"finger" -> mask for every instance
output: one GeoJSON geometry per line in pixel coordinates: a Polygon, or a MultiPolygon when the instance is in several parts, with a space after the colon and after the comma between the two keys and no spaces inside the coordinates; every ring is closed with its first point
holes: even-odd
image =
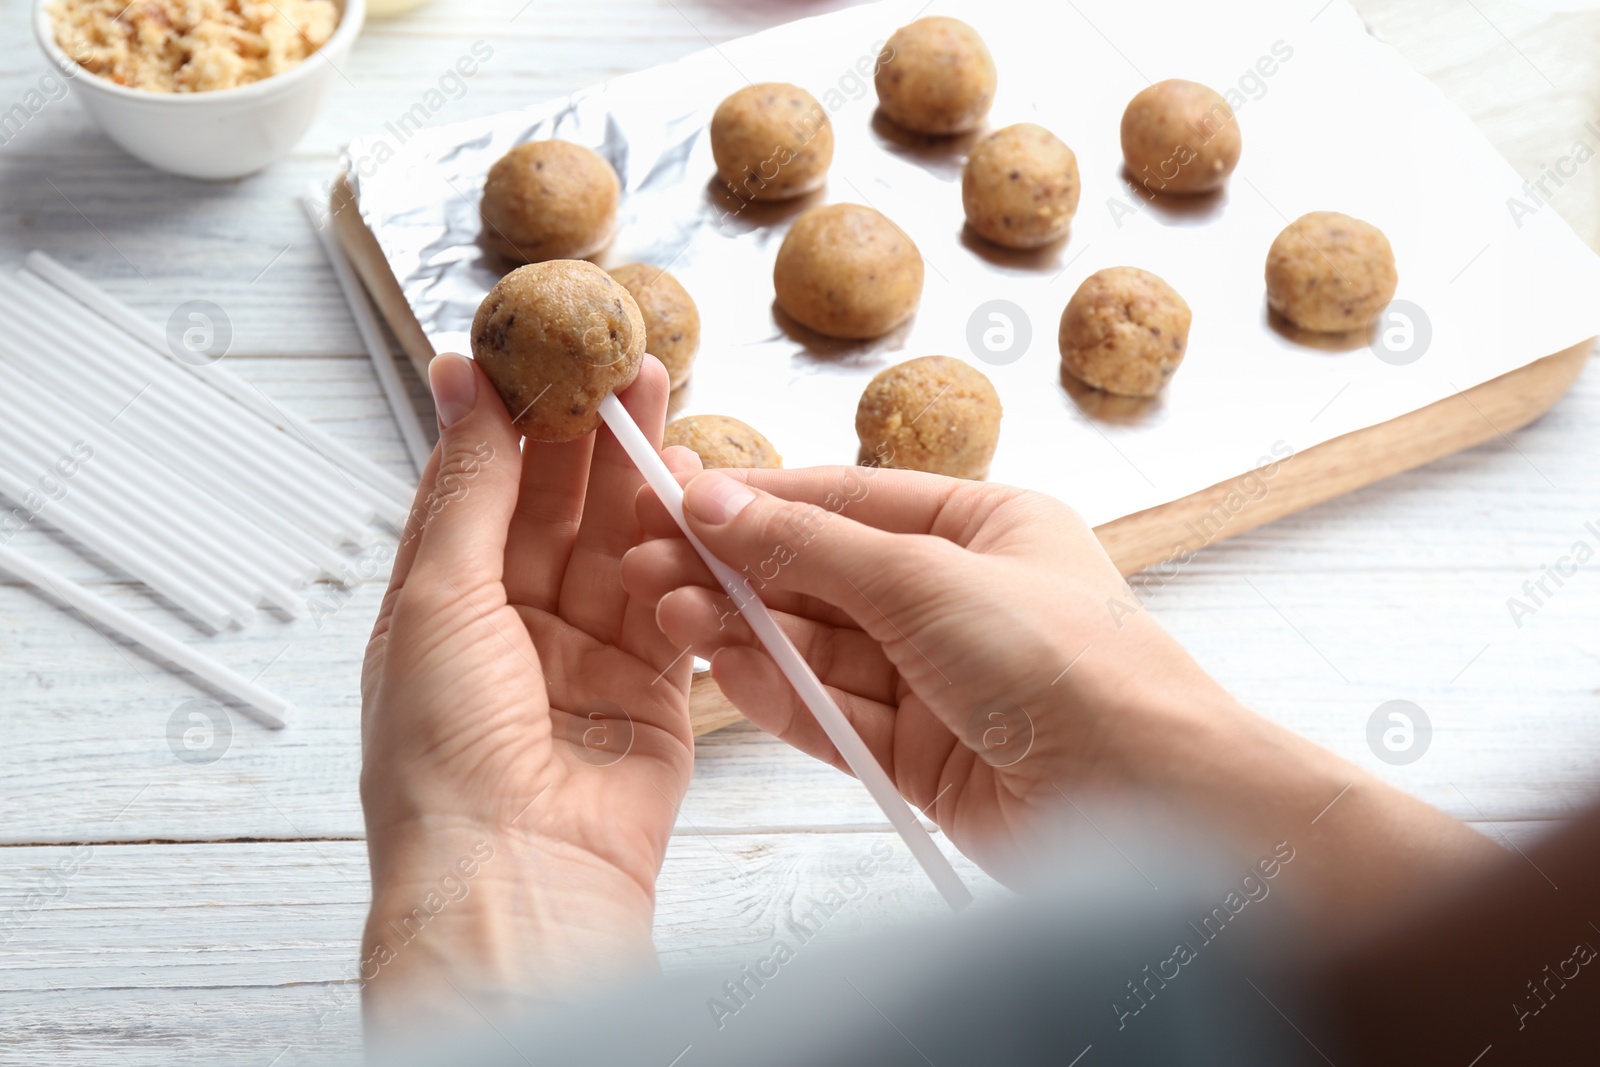
{"type": "MultiPolygon", "coordinates": [[[[427,514],[427,503],[432,493],[440,460],[440,451],[437,443],[423,470],[413,502],[401,530],[391,561],[391,574],[371,631],[371,642],[386,640],[398,599],[413,566],[427,514]]],[[[365,694],[372,681],[366,673],[378,662],[370,656],[364,665],[362,687],[365,694]]]]}
{"type": "MultiPolygon", "coordinates": [[[[687,688],[693,663],[692,657],[684,654],[685,646],[672,641],[657,625],[655,611],[657,598],[643,599],[629,593],[619,645],[663,672],[667,681],[687,688]]],[[[687,448],[669,448],[662,455],[669,469],[675,472],[699,468],[699,458],[687,448]]]]}
{"type": "Polygon", "coordinates": [[[890,621],[917,607],[936,590],[929,577],[955,564],[966,551],[939,537],[892,533],[848,518],[820,504],[794,501],[758,489],[719,470],[700,473],[686,486],[685,511],[690,527],[714,556],[745,576],[764,599],[772,589],[812,596],[845,609],[871,633],[883,618],[890,621]]]}
{"type": "MultiPolygon", "coordinates": [[[[886,704],[896,700],[899,676],[878,642],[854,627],[836,627],[774,611],[775,619],[823,683],[886,704]]],[[[655,616],[661,630],[675,646],[692,648],[696,654],[706,658],[727,647],[763,648],[762,643],[725,595],[704,589],[686,588],[675,591],[660,602],[655,616]]]]}
{"type": "Polygon", "coordinates": [[[594,443],[593,433],[570,442],[551,443],[524,440],[518,502],[510,525],[505,582],[510,600],[546,611],[554,611],[581,518],[594,443]]]}
{"type": "MultiPolygon", "coordinates": [[[[683,539],[683,531],[665,510],[654,490],[648,485],[641,485],[636,492],[634,501],[635,519],[639,524],[641,535],[648,539],[683,539]],[[665,526],[655,523],[656,528],[651,532],[644,529],[643,518],[647,513],[653,516],[658,514],[665,520],[665,526]]],[[[681,483],[703,470],[701,458],[691,450],[681,446],[667,446],[660,454],[668,468],[681,483]]]]}
{"type": "MultiPolygon", "coordinates": [[[[635,496],[635,514],[640,523],[641,532],[648,538],[683,537],[682,531],[660,500],[653,489],[647,485],[640,487],[635,496]]],[[[698,454],[683,446],[672,445],[666,447],[661,453],[682,486],[705,467],[698,454]]]]}
{"type": "Polygon", "coordinates": [[[441,426],[437,471],[432,490],[425,502],[424,524],[412,571],[413,578],[426,571],[458,587],[502,580],[509,521],[516,504],[520,461],[519,437],[495,389],[476,363],[460,355],[443,354],[430,363],[429,374],[441,426]]]}
{"type": "Polygon", "coordinates": [[[392,563],[389,592],[393,592],[402,586],[413,565],[427,516],[427,503],[433,491],[440,462],[440,448],[436,443],[423,470],[412,505],[400,534],[392,563]]]}
{"type": "MultiPolygon", "coordinates": [[[[643,480],[620,443],[608,429],[601,426],[595,441],[582,517],[559,594],[560,614],[569,622],[602,641],[614,644],[623,626],[627,598],[620,581],[621,556],[640,540],[634,500],[643,480]]],[[[646,356],[634,383],[617,396],[653,446],[659,449],[670,390],[668,373],[654,356],[646,356]]]]}
{"type": "MultiPolygon", "coordinates": [[[[962,512],[983,502],[1000,499],[1018,491],[987,483],[974,483],[914,471],[842,466],[782,470],[718,468],[718,473],[785,500],[816,506],[887,532],[952,536],[960,526],[952,527],[950,509],[962,512]]],[[[671,536],[676,527],[667,510],[650,494],[638,500],[641,528],[650,536],[671,536]]],[[[686,486],[695,479],[693,475],[679,479],[686,486]]]]}
{"type": "MultiPolygon", "coordinates": [[[[847,773],[853,773],[771,658],[764,651],[732,646],[716,653],[712,660],[712,675],[726,697],[755,725],[802,752],[847,773]]],[[[880,764],[894,778],[893,749],[896,712],[889,706],[829,687],[829,693],[880,764]]]]}
{"type": "MultiPolygon", "coordinates": [[[[630,595],[653,605],[675,590],[686,587],[698,587],[722,593],[722,588],[692,545],[685,538],[663,538],[646,541],[625,553],[622,563],[622,580],[630,595]]],[[[759,591],[770,608],[831,625],[854,627],[855,623],[845,611],[815,598],[771,589],[759,591]]],[[[722,595],[727,607],[732,608],[732,600],[722,595]]]]}

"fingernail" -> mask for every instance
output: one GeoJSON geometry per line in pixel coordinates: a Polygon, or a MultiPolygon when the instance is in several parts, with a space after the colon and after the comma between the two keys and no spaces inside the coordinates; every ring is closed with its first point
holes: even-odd
{"type": "Polygon", "coordinates": [[[429,363],[429,379],[440,424],[447,429],[471,413],[476,404],[478,388],[477,376],[470,360],[463,356],[449,353],[438,356],[429,363]]]}
{"type": "Polygon", "coordinates": [[[710,525],[721,525],[731,521],[737,514],[756,499],[756,494],[742,483],[719,474],[709,472],[696,477],[686,488],[685,508],[695,519],[710,525]]]}

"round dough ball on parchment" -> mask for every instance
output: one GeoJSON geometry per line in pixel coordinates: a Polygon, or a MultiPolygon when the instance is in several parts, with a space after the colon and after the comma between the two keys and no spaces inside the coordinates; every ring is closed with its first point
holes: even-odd
{"type": "Polygon", "coordinates": [[[883,335],[911,318],[920,300],[924,276],[923,260],[915,244],[897,225],[872,208],[848,203],[822,206],[807,211],[795,221],[778,252],[774,269],[774,286],[779,306],[801,324],[829,337],[866,340],[883,335]]]}
{"type": "Polygon", "coordinates": [[[1242,145],[1238,123],[1233,111],[1220,94],[1202,84],[1177,78],[1156,83],[1139,92],[1128,104],[1121,121],[1121,142],[1126,164],[1134,181],[1155,193],[1190,195],[1210,192],[1221,187],[1239,162],[1242,145]]]}
{"type": "Polygon", "coordinates": [[[492,381],[521,433],[533,441],[562,442],[583,436],[600,426],[599,405],[606,395],[626,388],[638,375],[645,349],[646,327],[637,305],[627,290],[604,271],[587,261],[558,260],[519,267],[500,280],[480,304],[471,328],[472,355],[492,381]]]}
{"type": "Polygon", "coordinates": [[[1272,243],[1267,256],[1265,275],[1269,305],[1292,324],[1307,331],[1336,333],[1365,329],[1376,314],[1393,299],[1398,279],[1392,246],[1380,229],[1366,222],[1338,212],[1320,211],[1306,214],[1285,228],[1272,243]]]}
{"type": "Polygon", "coordinates": [[[586,147],[560,140],[542,140],[522,144],[509,151],[490,168],[480,205],[485,245],[519,263],[586,258],[603,249],[614,236],[621,183],[607,160],[586,147]]]}
{"type": "Polygon", "coordinates": [[[1066,236],[1079,201],[1081,188],[1075,153],[1046,128],[1032,123],[1022,123],[1001,129],[982,140],[973,150],[963,171],[962,194],[967,221],[978,234],[997,244],[1013,249],[1033,249],[1066,236]]]}
{"type": "Polygon", "coordinates": [[[871,380],[859,401],[855,422],[860,445],[859,462],[865,465],[917,470],[966,479],[982,479],[986,475],[998,443],[1002,407],[998,394],[986,376],[962,361],[948,356],[929,356],[910,360],[884,370],[871,380]]]}
{"type": "Polygon", "coordinates": [[[700,344],[701,324],[696,304],[676,278],[662,268],[637,263],[616,267],[609,272],[634,298],[644,319],[646,334],[646,351],[661,361],[668,372],[672,388],[676,389],[688,380],[700,344]]]}
{"type": "Polygon", "coordinates": [[[1148,397],[1158,393],[1184,358],[1192,317],[1190,309],[1179,294],[1158,275],[1133,267],[1111,267],[1097,272],[1084,281],[1066,306],[1060,324],[1059,341],[1063,367],[1072,377],[1103,391],[1125,396],[1148,397]]]}
{"type": "Polygon", "coordinates": [[[710,127],[710,143],[720,178],[740,200],[783,200],[800,196],[822,187],[833,157],[834,139],[831,121],[821,104],[807,90],[791,84],[774,82],[749,85],[724,99],[714,113],[710,127]]]}
{"type": "Polygon", "coordinates": [[[996,92],[997,76],[994,61],[981,37],[970,25],[953,18],[932,15],[901,27],[889,38],[879,56],[875,84],[883,116],[904,129],[937,136],[960,134],[976,128],[988,113],[996,92]]]}
{"type": "Polygon", "coordinates": [[[782,458],[770,441],[752,427],[738,419],[720,415],[698,415],[679,418],[667,424],[664,434],[663,447],[676,445],[688,448],[697,454],[706,468],[752,468],[775,469],[782,467],[782,458]]]}

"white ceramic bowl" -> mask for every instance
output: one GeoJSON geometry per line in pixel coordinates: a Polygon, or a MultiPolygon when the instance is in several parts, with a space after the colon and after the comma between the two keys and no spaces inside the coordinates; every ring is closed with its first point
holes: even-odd
{"type": "Polygon", "coordinates": [[[287,154],[308,130],[332,88],[365,19],[366,0],[334,0],[342,15],[334,33],[320,51],[288,71],[237,88],[195,93],[159,93],[126,87],[92,74],[75,63],[57,43],[46,7],[51,0],[37,0],[34,13],[35,36],[52,65],[69,77],[75,96],[103,131],[130,154],[163,171],[197,179],[224,180],[252,174],[287,154]]]}

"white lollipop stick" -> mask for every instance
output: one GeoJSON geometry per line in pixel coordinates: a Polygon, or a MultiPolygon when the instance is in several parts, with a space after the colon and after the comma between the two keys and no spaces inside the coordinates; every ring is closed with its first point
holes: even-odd
{"type": "Polygon", "coordinates": [[[299,438],[314,455],[359,477],[373,496],[380,515],[400,529],[408,519],[415,489],[342,442],[273,404],[263,393],[219,365],[196,366],[171,357],[163,330],[36,249],[24,259],[27,269],[52,284],[199,381],[203,381],[271,424],[299,438]]]}
{"type": "Polygon", "coordinates": [[[972,901],[972,896],[830,695],[764,604],[732,568],[715,558],[687,525],[683,509],[684,490],[615,395],[607,395],[600,404],[600,414],[645,479],[724,588],[857,778],[862,782],[950,907],[957,911],[972,901]]]}
{"type": "Polygon", "coordinates": [[[419,475],[424,470],[433,450],[399,374],[370,299],[328,224],[321,221],[327,206],[307,195],[301,202],[329,261],[388,401],[407,450],[419,475]]]}
{"type": "MultiPolygon", "coordinates": [[[[152,554],[124,530],[112,534],[116,520],[108,518],[90,507],[75,493],[52,503],[47,522],[82,543],[188,612],[214,632],[227,630],[231,622],[250,618],[254,613],[247,603],[242,605],[243,616],[239,615],[215,595],[196,586],[191,575],[182,574],[152,554]]],[[[4,466],[4,457],[0,457],[0,494],[22,504],[35,489],[4,466]]]]}
{"type": "Polygon", "coordinates": [[[208,682],[241,701],[250,717],[271,728],[278,729],[285,725],[280,716],[290,709],[288,702],[252,682],[229,668],[158,630],[81,586],[33,562],[6,546],[0,546],[0,568],[46,592],[50,593],[88,617],[118,632],[169,662],[208,682]]]}

